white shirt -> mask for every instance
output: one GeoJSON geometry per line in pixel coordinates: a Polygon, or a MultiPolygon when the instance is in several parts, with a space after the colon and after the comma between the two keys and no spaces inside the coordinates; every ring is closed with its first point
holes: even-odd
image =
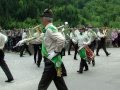
{"type": "Polygon", "coordinates": [[[89,31],[85,31],[86,38],[87,36],[89,40],[89,44],[90,43],[96,39],[97,39],[98,36],[97,35],[94,31],[90,30],[89,31]]]}
{"type": "Polygon", "coordinates": [[[36,34],[35,32],[33,36],[37,38],[33,40],[29,43],[36,44],[41,44],[44,36],[44,33],[40,33],[36,32],[36,34]]]}
{"type": "Polygon", "coordinates": [[[79,30],[75,30],[75,35],[79,35],[80,31],[79,33],[79,30]]]}
{"type": "Polygon", "coordinates": [[[22,37],[22,39],[25,39],[27,36],[26,32],[23,32],[22,37]]]}
{"type": "Polygon", "coordinates": [[[72,39],[76,40],[77,34],[76,36],[75,30],[73,33],[73,30],[70,34],[70,39],[72,39]]]}
{"type": "Polygon", "coordinates": [[[77,37],[78,46],[81,47],[85,44],[83,43],[88,41],[88,37],[87,37],[86,33],[82,33],[82,36],[79,32],[79,36],[78,34],[77,37]]]}
{"type": "Polygon", "coordinates": [[[3,35],[5,34],[0,33],[0,49],[3,49],[5,45],[5,44],[7,41],[7,36],[3,35]]]}

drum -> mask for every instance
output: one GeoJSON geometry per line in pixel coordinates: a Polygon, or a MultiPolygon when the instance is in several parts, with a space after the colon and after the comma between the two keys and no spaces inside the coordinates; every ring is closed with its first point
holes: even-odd
{"type": "Polygon", "coordinates": [[[79,52],[80,57],[85,60],[87,60],[86,49],[84,48],[82,48],[79,52]]]}
{"type": "Polygon", "coordinates": [[[87,46],[85,47],[86,53],[86,54],[89,60],[94,60],[94,58],[95,56],[93,51],[87,46]]]}

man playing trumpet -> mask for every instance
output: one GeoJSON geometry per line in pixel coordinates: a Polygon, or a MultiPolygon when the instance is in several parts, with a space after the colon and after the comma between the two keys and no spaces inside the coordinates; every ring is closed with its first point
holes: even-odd
{"type": "Polygon", "coordinates": [[[97,34],[99,39],[98,40],[98,46],[96,51],[96,55],[99,56],[101,56],[99,54],[99,50],[102,48],[106,54],[106,56],[109,56],[111,54],[107,52],[109,51],[106,50],[106,39],[107,33],[107,29],[103,30],[101,29],[99,30],[98,30],[97,34]]]}

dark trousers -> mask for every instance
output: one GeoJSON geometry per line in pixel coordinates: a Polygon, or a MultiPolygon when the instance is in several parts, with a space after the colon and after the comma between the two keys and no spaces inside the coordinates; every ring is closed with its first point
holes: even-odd
{"type": "Polygon", "coordinates": [[[4,60],[4,54],[3,50],[0,50],[0,65],[2,69],[6,75],[8,79],[9,81],[9,79],[13,79],[13,77],[5,61],[4,60]]]}
{"type": "Polygon", "coordinates": [[[45,66],[44,70],[40,83],[39,82],[38,90],[47,90],[47,89],[52,81],[53,80],[57,88],[57,90],[68,90],[68,89],[64,81],[63,77],[57,77],[56,69],[55,69],[54,65],[51,61],[46,58],[44,58],[45,66]]]}
{"type": "Polygon", "coordinates": [[[86,60],[85,60],[81,58],[80,66],[79,71],[82,72],[83,72],[84,67],[87,71],[88,70],[88,66],[86,60]]]}
{"type": "Polygon", "coordinates": [[[63,62],[61,66],[62,68],[62,74],[63,76],[67,76],[67,72],[64,64],[63,62]]]}
{"type": "Polygon", "coordinates": [[[96,47],[96,40],[94,40],[89,46],[90,49],[94,52],[94,51],[96,47]]]}
{"type": "Polygon", "coordinates": [[[99,50],[102,48],[106,54],[107,56],[109,54],[106,49],[106,47],[105,42],[99,41],[98,42],[98,46],[96,52],[97,55],[99,55],[99,50]]]}
{"type": "MultiPolygon", "coordinates": [[[[64,64],[63,62],[61,66],[62,68],[62,74],[63,76],[67,76],[67,72],[64,64]]],[[[65,48],[63,48],[60,54],[62,59],[63,56],[65,56],[65,48]]]]}
{"type": "Polygon", "coordinates": [[[27,44],[25,44],[21,46],[20,57],[23,56],[23,53],[25,49],[26,49],[26,50],[29,54],[30,56],[31,54],[29,50],[29,48],[27,44]]]}
{"type": "Polygon", "coordinates": [[[34,60],[35,64],[37,60],[37,63],[39,65],[40,65],[42,58],[41,47],[42,49],[42,44],[33,44],[34,48],[34,60]],[[36,57],[38,54],[38,61],[37,59],[36,61],[36,57]]]}
{"type": "Polygon", "coordinates": [[[117,42],[119,48],[120,46],[120,33],[118,33],[117,42]]]}
{"type": "Polygon", "coordinates": [[[73,46],[75,51],[74,58],[75,59],[76,59],[78,51],[78,44],[74,44],[71,39],[70,42],[70,43],[68,51],[68,55],[70,55],[70,51],[72,46],[73,46]]]}
{"type": "Polygon", "coordinates": [[[65,56],[65,48],[63,48],[61,52],[61,56],[65,56]]]}

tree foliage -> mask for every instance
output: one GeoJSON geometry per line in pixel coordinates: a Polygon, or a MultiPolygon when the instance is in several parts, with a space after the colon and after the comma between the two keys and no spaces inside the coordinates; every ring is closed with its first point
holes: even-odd
{"type": "Polygon", "coordinates": [[[81,24],[87,25],[90,24],[97,27],[105,26],[117,28],[120,28],[120,0],[0,0],[0,26],[4,28],[15,28],[13,27],[19,28],[23,28],[30,27],[35,25],[40,24],[40,16],[42,12],[45,8],[51,7],[54,13],[54,22],[57,24],[64,23],[62,22],[68,21],[71,27],[74,27],[81,24]]]}

